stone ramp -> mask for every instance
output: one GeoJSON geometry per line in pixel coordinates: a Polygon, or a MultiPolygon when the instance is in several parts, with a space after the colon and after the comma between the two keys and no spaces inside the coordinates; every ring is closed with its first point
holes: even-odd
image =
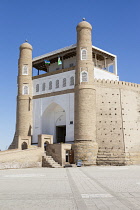
{"type": "Polygon", "coordinates": [[[26,168],[41,167],[42,165],[42,156],[44,153],[43,149],[42,148],[34,147],[36,148],[32,148],[24,150],[15,149],[3,151],[0,152],[0,169],[19,168],[26,168]]]}

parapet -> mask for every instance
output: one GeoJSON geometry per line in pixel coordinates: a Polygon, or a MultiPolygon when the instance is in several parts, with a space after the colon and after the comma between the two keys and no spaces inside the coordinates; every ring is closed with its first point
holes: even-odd
{"type": "Polygon", "coordinates": [[[103,79],[104,80],[98,79],[99,80],[95,79],[94,80],[94,84],[98,86],[104,86],[112,88],[119,88],[132,89],[136,91],[139,91],[140,89],[140,84],[133,83],[122,81],[107,80],[103,79]]]}

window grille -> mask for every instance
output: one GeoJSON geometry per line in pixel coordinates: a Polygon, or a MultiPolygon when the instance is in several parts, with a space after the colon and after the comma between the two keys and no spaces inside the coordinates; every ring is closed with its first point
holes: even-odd
{"type": "Polygon", "coordinates": [[[74,85],[74,76],[70,77],[70,86],[73,85],[74,85]]]}
{"type": "Polygon", "coordinates": [[[87,60],[87,50],[85,49],[81,49],[81,60],[87,60]]]}
{"type": "Polygon", "coordinates": [[[22,75],[28,75],[28,65],[23,65],[22,70],[22,75]]]}
{"type": "Polygon", "coordinates": [[[37,84],[36,87],[36,92],[39,92],[39,84],[37,84]]]}
{"type": "Polygon", "coordinates": [[[23,95],[28,95],[29,93],[29,89],[28,85],[23,85],[23,95]]]}
{"type": "Polygon", "coordinates": [[[44,82],[42,85],[42,91],[45,91],[46,84],[44,82]]]}
{"type": "Polygon", "coordinates": [[[88,72],[84,71],[82,71],[81,74],[81,82],[88,82],[88,72]]]}
{"type": "Polygon", "coordinates": [[[56,80],[56,88],[59,88],[59,80],[56,80]]]}
{"type": "Polygon", "coordinates": [[[53,89],[52,88],[52,81],[50,81],[49,84],[49,90],[53,89]]]}
{"type": "Polygon", "coordinates": [[[66,78],[63,78],[63,87],[66,87],[66,78]]]}
{"type": "Polygon", "coordinates": [[[69,66],[69,67],[73,67],[74,65],[72,62],[69,66]]]}

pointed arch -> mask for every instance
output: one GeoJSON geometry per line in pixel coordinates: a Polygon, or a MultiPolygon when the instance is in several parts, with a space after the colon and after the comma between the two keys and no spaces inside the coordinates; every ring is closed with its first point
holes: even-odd
{"type": "Polygon", "coordinates": [[[45,110],[42,115],[42,133],[44,134],[53,135],[54,139],[54,142],[57,142],[57,138],[56,133],[57,127],[64,127],[64,125],[66,130],[66,113],[62,106],[61,107],[58,103],[52,102],[45,110]]]}
{"type": "Polygon", "coordinates": [[[81,60],[87,60],[87,49],[83,48],[81,50],[81,60]]]}

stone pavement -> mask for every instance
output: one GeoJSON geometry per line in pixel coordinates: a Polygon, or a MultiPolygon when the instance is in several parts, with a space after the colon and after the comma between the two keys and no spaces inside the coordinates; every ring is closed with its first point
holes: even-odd
{"type": "Polygon", "coordinates": [[[91,166],[93,167],[70,168],[38,168],[20,169],[0,170],[0,210],[22,210],[26,209],[37,210],[77,210],[75,209],[84,210],[89,210],[87,209],[96,210],[105,210],[109,209],[114,210],[140,210],[140,166],[91,166]]]}

